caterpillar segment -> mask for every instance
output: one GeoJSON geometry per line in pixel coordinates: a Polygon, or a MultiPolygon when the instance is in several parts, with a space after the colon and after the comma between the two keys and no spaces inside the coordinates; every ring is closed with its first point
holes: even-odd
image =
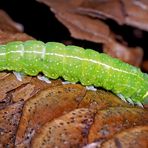
{"type": "Polygon", "coordinates": [[[84,49],[80,47],[76,46],[66,46],[62,43],[52,42],[44,43],[40,41],[30,40],[31,41],[20,42],[22,41],[11,42],[5,45],[0,45],[0,71],[7,70],[19,72],[24,73],[28,75],[35,76],[42,72],[45,76],[49,78],[56,79],[59,77],[63,77],[67,81],[74,83],[79,82],[82,84],[87,86],[102,87],[107,90],[109,90],[116,94],[116,95],[124,97],[128,102],[136,104],[141,104],[148,96],[148,75],[145,73],[141,73],[140,69],[116,59],[109,56],[103,53],[100,53],[91,49],[84,49]]]}

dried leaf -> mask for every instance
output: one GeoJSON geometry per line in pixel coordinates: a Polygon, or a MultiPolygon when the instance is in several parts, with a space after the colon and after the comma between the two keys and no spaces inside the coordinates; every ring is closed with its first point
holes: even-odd
{"type": "Polygon", "coordinates": [[[142,65],[142,69],[148,72],[148,60],[144,60],[146,61],[143,61],[142,65]]]}
{"type": "Polygon", "coordinates": [[[60,80],[50,81],[53,82],[49,84],[36,78],[32,78],[30,82],[31,83],[25,84],[27,85],[22,85],[16,89],[15,90],[12,94],[12,98],[11,98],[13,102],[16,102],[20,100],[24,100],[25,101],[32,97],[41,91],[47,88],[55,86],[61,85],[61,81],[60,80]]]}
{"type": "Polygon", "coordinates": [[[0,72],[0,80],[5,78],[6,76],[10,75],[10,73],[4,72],[0,72]]]}
{"type": "Polygon", "coordinates": [[[124,4],[124,9],[126,13],[127,17],[126,15],[125,22],[126,24],[131,25],[144,30],[148,31],[148,3],[142,0],[138,1],[132,0],[133,1],[126,0],[122,0],[123,6],[124,4]]]}
{"type": "Polygon", "coordinates": [[[93,19],[93,20],[90,18],[85,16],[81,16],[73,13],[60,13],[55,16],[61,21],[64,25],[66,25],[71,33],[71,35],[72,37],[84,40],[86,40],[98,43],[104,43],[108,41],[109,32],[109,28],[102,22],[98,20],[93,19]],[[73,21],[70,20],[72,19],[73,21]]]}
{"type": "Polygon", "coordinates": [[[23,106],[23,102],[21,101],[16,103],[15,103],[6,107],[6,108],[0,110],[0,146],[1,148],[8,147],[14,147],[15,136],[16,134],[17,129],[21,115],[22,108],[23,106]]]}
{"type": "Polygon", "coordinates": [[[109,148],[107,147],[114,148],[120,148],[118,147],[127,148],[132,148],[130,147],[139,148],[147,148],[148,146],[148,126],[136,126],[138,127],[131,128],[121,132],[121,133],[115,135],[109,140],[103,143],[101,147],[104,148],[109,148]]]}
{"type": "Polygon", "coordinates": [[[71,0],[65,3],[65,1],[63,0],[51,1],[53,0],[39,0],[39,1],[44,3],[51,7],[51,9],[56,15],[57,19],[67,26],[70,31],[71,35],[75,38],[86,40],[89,40],[95,42],[103,43],[107,41],[110,32],[108,26],[106,25],[102,22],[98,20],[92,19],[88,17],[84,16],[82,16],[74,12],[74,10],[80,2],[76,1],[71,1],[71,0]]]}
{"type": "Polygon", "coordinates": [[[12,33],[21,32],[22,31],[21,27],[22,29],[21,25],[15,22],[9,17],[7,13],[0,9],[0,30],[3,32],[8,32],[12,33]]]}
{"type": "Polygon", "coordinates": [[[1,31],[1,27],[0,30],[0,44],[5,44],[12,41],[24,41],[33,39],[34,38],[24,33],[17,33],[5,32],[1,31]]]}
{"type": "Polygon", "coordinates": [[[32,147],[38,148],[40,147],[44,148],[49,147],[49,148],[58,147],[62,148],[77,147],[82,147],[87,142],[87,138],[86,140],[89,130],[89,129],[93,121],[94,116],[94,112],[91,111],[91,110],[84,108],[80,108],[82,109],[77,109],[52,121],[53,122],[49,122],[43,126],[41,130],[36,134],[32,141],[32,147]]]}
{"type": "Polygon", "coordinates": [[[25,76],[22,80],[22,81],[17,80],[15,76],[12,74],[8,74],[10,75],[7,75],[4,77],[0,79],[0,97],[1,95],[0,100],[0,102],[4,101],[4,99],[8,99],[4,97],[6,97],[6,93],[12,90],[13,90],[18,87],[31,81],[31,77],[25,76]]]}
{"type": "Polygon", "coordinates": [[[78,106],[78,104],[81,100],[85,94],[85,88],[79,85],[72,85],[68,84],[70,85],[65,85],[54,87],[49,88],[45,90],[44,90],[40,93],[27,101],[25,105],[24,104],[23,113],[20,122],[18,130],[16,137],[16,145],[19,146],[23,144],[24,145],[29,145],[29,143],[32,137],[35,133],[37,129],[38,129],[45,124],[45,123],[50,121],[57,117],[74,109],[78,106]]]}
{"type": "Polygon", "coordinates": [[[91,108],[97,110],[105,109],[109,107],[122,106],[126,107],[130,106],[129,104],[124,102],[116,96],[114,95],[110,92],[109,92],[102,90],[99,90],[95,91],[87,91],[85,96],[81,102],[80,101],[79,108],[83,107],[84,109],[84,107],[87,108],[91,108]]]}
{"type": "Polygon", "coordinates": [[[148,111],[142,110],[144,109],[137,108],[119,107],[111,107],[105,110],[101,110],[96,114],[94,122],[90,129],[88,138],[88,142],[91,143],[95,141],[102,142],[107,139],[110,138],[116,133],[131,127],[138,125],[144,125],[148,124],[148,111]]]}
{"type": "Polygon", "coordinates": [[[115,58],[117,58],[132,65],[139,67],[141,65],[143,57],[143,50],[139,47],[131,48],[133,47],[128,47],[120,43],[119,43],[113,39],[109,39],[111,40],[106,44],[104,44],[103,49],[104,52],[111,56],[115,58]]]}
{"type": "Polygon", "coordinates": [[[10,42],[10,41],[14,41],[18,40],[25,41],[31,39],[32,39],[34,38],[24,33],[22,33],[23,27],[19,24],[13,21],[4,11],[0,9],[0,44],[4,44],[10,42]]]}
{"type": "Polygon", "coordinates": [[[126,24],[129,25],[136,27],[140,29],[148,31],[148,26],[147,28],[148,20],[148,3],[144,0],[137,1],[133,0],[130,1],[126,0],[108,0],[104,1],[92,0],[83,0],[81,4],[78,7],[77,12],[80,12],[78,13],[88,15],[90,16],[99,18],[104,19],[112,19],[116,21],[120,25],[126,24]],[[112,9],[113,8],[115,9],[112,9]]]}
{"type": "Polygon", "coordinates": [[[107,0],[103,1],[99,0],[101,1],[95,0],[83,0],[83,1],[80,5],[78,9],[78,12],[88,15],[95,17],[107,19],[108,18],[112,19],[118,22],[119,24],[123,24],[125,20],[124,19],[124,14],[122,10],[121,4],[119,0],[107,0]]]}

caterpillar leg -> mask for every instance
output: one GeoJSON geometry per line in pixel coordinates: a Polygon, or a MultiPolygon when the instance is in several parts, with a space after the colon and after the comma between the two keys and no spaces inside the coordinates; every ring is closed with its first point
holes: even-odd
{"type": "Polygon", "coordinates": [[[135,103],[129,98],[127,98],[128,103],[134,106],[135,103]]]}
{"type": "Polygon", "coordinates": [[[86,86],[86,90],[98,91],[97,90],[94,86],[86,86]]]}
{"type": "MultiPolygon", "coordinates": [[[[13,71],[13,73],[15,76],[17,80],[22,81],[22,80],[25,75],[25,73],[13,71]]],[[[37,78],[42,81],[44,81],[49,84],[52,82],[47,78],[47,77],[42,75],[38,75],[37,78]]]]}
{"type": "Polygon", "coordinates": [[[68,84],[77,84],[75,82],[63,81],[62,82],[63,85],[68,84]]]}
{"type": "Polygon", "coordinates": [[[143,108],[143,104],[142,103],[138,101],[139,102],[134,102],[129,98],[126,99],[122,94],[118,94],[117,96],[122,100],[125,102],[130,104],[134,106],[135,105],[136,105],[143,108]]]}
{"type": "Polygon", "coordinates": [[[136,102],[136,105],[141,107],[144,108],[143,104],[140,102],[136,102]]]}
{"type": "Polygon", "coordinates": [[[121,94],[117,94],[118,97],[122,100],[127,103],[127,101],[123,95],[121,94]]]}
{"type": "Polygon", "coordinates": [[[51,82],[46,76],[42,75],[39,74],[37,77],[38,79],[47,83],[50,84],[51,82]]]}
{"type": "Polygon", "coordinates": [[[23,78],[25,74],[20,72],[16,72],[14,70],[13,73],[15,76],[17,80],[22,81],[23,78]]]}

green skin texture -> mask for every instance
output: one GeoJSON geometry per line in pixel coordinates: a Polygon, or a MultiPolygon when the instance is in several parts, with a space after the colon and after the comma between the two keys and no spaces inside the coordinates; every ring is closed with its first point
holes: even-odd
{"type": "Polygon", "coordinates": [[[0,45],[0,71],[7,70],[11,70],[24,73],[32,76],[36,76],[40,71],[49,78],[56,79],[59,77],[63,77],[66,80],[73,82],[79,82],[84,85],[92,85],[98,87],[102,87],[106,89],[106,90],[110,90],[116,94],[124,95],[125,99],[130,98],[134,102],[143,102],[148,96],[148,75],[145,73],[141,73],[140,69],[116,59],[109,56],[103,53],[99,53],[93,50],[89,49],[84,49],[80,47],[74,46],[66,46],[60,43],[52,42],[44,43],[40,41],[30,40],[31,41],[21,42],[22,41],[11,42],[5,45],[0,45]]]}

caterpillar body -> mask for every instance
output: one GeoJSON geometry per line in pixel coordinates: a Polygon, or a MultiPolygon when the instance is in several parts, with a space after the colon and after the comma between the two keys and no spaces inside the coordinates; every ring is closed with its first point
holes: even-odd
{"type": "Polygon", "coordinates": [[[0,71],[7,70],[11,70],[19,72],[23,72],[28,75],[35,76],[40,72],[41,72],[46,76],[53,79],[57,79],[58,77],[62,77],[66,80],[72,82],[80,82],[84,85],[92,85],[96,87],[102,87],[106,89],[106,90],[110,90],[116,94],[121,94],[126,99],[130,98],[134,103],[143,102],[148,96],[148,75],[145,73],[141,73],[140,69],[104,54],[90,49],[84,49],[80,47],[74,46],[66,46],[62,43],[52,42],[44,43],[40,41],[30,40],[31,41],[21,42],[22,41],[11,42],[5,45],[0,45],[0,71]]]}

